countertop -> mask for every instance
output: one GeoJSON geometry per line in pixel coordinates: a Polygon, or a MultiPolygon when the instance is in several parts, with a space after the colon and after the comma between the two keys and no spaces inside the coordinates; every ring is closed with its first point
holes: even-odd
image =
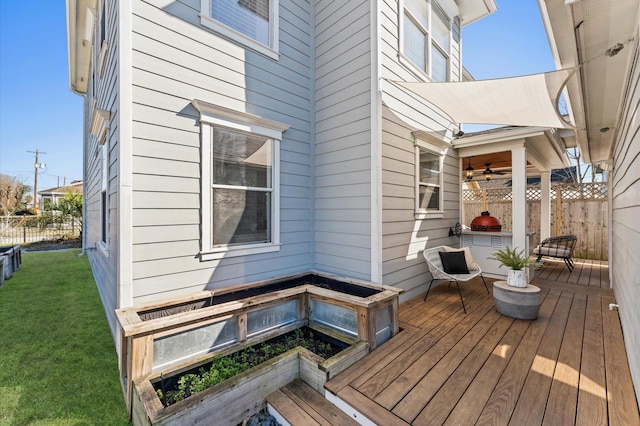
{"type": "MultiPolygon", "coordinates": [[[[462,230],[462,234],[471,235],[478,235],[499,236],[503,236],[510,237],[513,235],[512,231],[500,231],[496,232],[488,231],[478,231],[466,230],[462,230]]],[[[535,235],[535,231],[528,231],[525,235],[530,236],[535,235]]]]}

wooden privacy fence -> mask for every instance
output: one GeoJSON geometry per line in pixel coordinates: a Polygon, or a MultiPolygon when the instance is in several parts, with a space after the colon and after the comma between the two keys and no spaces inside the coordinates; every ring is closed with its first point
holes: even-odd
{"type": "MultiPolygon", "coordinates": [[[[608,192],[607,183],[597,182],[595,183],[569,184],[561,184],[553,185],[551,191],[551,236],[570,234],[575,234],[578,239],[574,254],[575,258],[602,260],[608,260],[608,192]]],[[[511,230],[512,216],[512,188],[480,188],[463,191],[464,214],[463,224],[469,226],[472,220],[483,211],[488,211],[499,220],[505,230],[511,230]]],[[[528,186],[527,191],[527,229],[536,232],[535,239],[536,246],[540,240],[540,210],[541,188],[537,186],[528,186]]]]}

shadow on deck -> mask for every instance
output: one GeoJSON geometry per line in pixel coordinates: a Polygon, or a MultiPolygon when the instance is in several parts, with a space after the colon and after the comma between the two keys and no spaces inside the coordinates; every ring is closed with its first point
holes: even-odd
{"type": "Polygon", "coordinates": [[[516,320],[499,314],[479,278],[460,285],[469,314],[464,315],[455,286],[440,285],[432,289],[426,302],[419,296],[399,306],[402,332],[328,383],[327,390],[376,424],[449,425],[489,424],[494,425],[559,425],[578,424],[640,425],[640,417],[631,378],[617,310],[609,310],[609,304],[615,302],[609,286],[607,262],[576,260],[575,270],[570,275],[562,262],[547,261],[535,274],[532,283],[542,289],[542,300],[538,318],[532,321],[516,320]]]}

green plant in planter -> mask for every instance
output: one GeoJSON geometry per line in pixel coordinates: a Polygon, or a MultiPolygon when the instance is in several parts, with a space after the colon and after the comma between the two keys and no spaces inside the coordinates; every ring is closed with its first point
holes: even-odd
{"type": "Polygon", "coordinates": [[[296,329],[286,334],[228,355],[222,356],[214,356],[207,365],[180,375],[175,384],[165,384],[165,379],[161,375],[161,380],[156,386],[156,392],[164,406],[172,405],[192,395],[202,391],[296,347],[301,346],[315,353],[325,359],[329,358],[341,351],[342,347],[315,338],[314,334],[310,329],[296,329]]]}
{"type": "Polygon", "coordinates": [[[500,263],[499,267],[505,266],[514,270],[521,270],[528,266],[532,263],[529,258],[530,257],[524,255],[524,250],[511,249],[508,245],[504,250],[499,250],[492,254],[488,259],[497,261],[500,263]]]}

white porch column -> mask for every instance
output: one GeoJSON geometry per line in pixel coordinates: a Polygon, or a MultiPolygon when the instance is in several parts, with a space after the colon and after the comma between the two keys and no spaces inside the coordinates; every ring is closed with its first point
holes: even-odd
{"type": "Polygon", "coordinates": [[[526,156],[526,147],[511,148],[512,158],[512,210],[513,214],[512,221],[512,240],[513,248],[527,252],[527,239],[526,232],[527,214],[526,191],[526,167],[527,163],[526,156]]]}
{"type": "Polygon", "coordinates": [[[541,207],[540,230],[540,240],[550,237],[551,225],[551,200],[550,196],[551,192],[551,175],[550,171],[543,171],[540,176],[541,182],[541,207]]]}

